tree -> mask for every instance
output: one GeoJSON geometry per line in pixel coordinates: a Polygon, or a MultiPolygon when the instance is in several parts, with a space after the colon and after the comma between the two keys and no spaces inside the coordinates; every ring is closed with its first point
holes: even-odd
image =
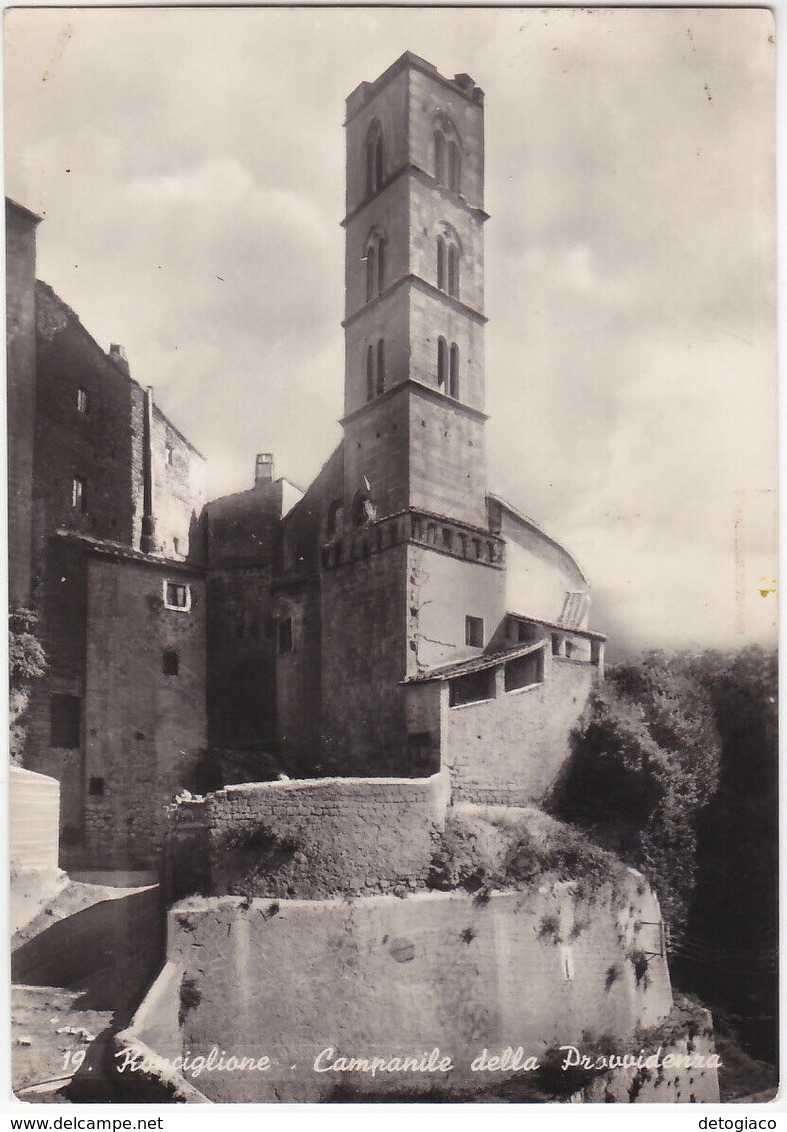
{"type": "Polygon", "coordinates": [[[26,732],[23,720],[28,705],[31,686],[46,671],[46,657],[43,647],[34,634],[37,617],[31,610],[21,609],[9,614],[9,705],[10,727],[10,757],[13,764],[22,766],[26,732]]]}
{"type": "Polygon", "coordinates": [[[554,790],[549,806],[557,816],[584,826],[601,845],[617,852],[630,864],[642,870],[659,894],[665,918],[678,936],[686,922],[696,879],[698,814],[719,786],[720,744],[715,711],[707,686],[697,677],[687,656],[652,652],[635,661],[611,669],[607,682],[595,691],[572,739],[573,755],[554,790]]]}

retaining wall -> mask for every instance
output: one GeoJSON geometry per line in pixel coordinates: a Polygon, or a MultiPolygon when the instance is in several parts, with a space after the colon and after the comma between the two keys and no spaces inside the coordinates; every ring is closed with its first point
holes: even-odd
{"type": "Polygon", "coordinates": [[[402,887],[410,889],[425,887],[434,851],[434,832],[443,826],[448,799],[448,779],[439,775],[424,779],[330,779],[282,781],[231,786],[207,796],[203,803],[189,802],[173,814],[171,893],[176,896],[191,891],[279,897],[323,897],[342,892],[379,893],[402,887]],[[201,878],[190,872],[202,846],[206,847],[209,864],[206,876],[201,878]]]}
{"type": "Polygon", "coordinates": [[[587,1041],[583,1033],[611,1035],[626,1053],[636,1028],[654,1025],[669,1014],[672,1004],[666,958],[653,954],[643,972],[635,961],[644,949],[654,951],[650,921],[658,918],[658,904],[634,873],[623,887],[604,886],[589,897],[572,884],[548,884],[529,892],[494,893],[484,902],[463,893],[416,893],[404,899],[246,901],[235,898],[188,900],[170,911],[168,960],[182,971],[177,1004],[168,999],[161,1028],[147,1013],[141,1038],[161,1056],[172,1058],[187,1050],[206,1056],[214,1046],[228,1055],[271,1058],[268,1072],[206,1072],[191,1083],[213,1101],[308,1101],[335,1098],[341,1088],[377,1092],[410,1088],[451,1090],[493,1085],[500,1076],[470,1072],[471,1063],[485,1048],[498,1055],[507,1045],[539,1058],[549,1046],[587,1041]],[[314,1060],[326,1049],[322,1064],[344,1057],[420,1055],[437,1047],[452,1060],[453,1070],[445,1074],[315,1072],[314,1060]],[[181,1017],[178,1035],[172,1029],[175,1008],[181,1017]]]}

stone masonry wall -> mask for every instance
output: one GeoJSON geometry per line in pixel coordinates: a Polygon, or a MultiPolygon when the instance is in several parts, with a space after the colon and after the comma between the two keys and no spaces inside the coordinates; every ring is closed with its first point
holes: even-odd
{"type": "MultiPolygon", "coordinates": [[[[407,888],[424,887],[434,853],[433,831],[443,824],[448,795],[446,780],[437,774],[429,779],[335,779],[282,781],[231,786],[208,796],[204,804],[209,841],[211,891],[217,894],[236,892],[256,896],[322,897],[341,892],[371,893],[392,891],[400,885],[407,888]]],[[[194,804],[190,804],[190,821],[195,822],[194,804]]],[[[202,836],[194,824],[195,836],[202,836]]]]}
{"type": "Polygon", "coordinates": [[[268,1055],[272,1063],[269,1073],[209,1072],[193,1083],[214,1101],[316,1101],[330,1099],[340,1086],[360,1091],[478,1088],[496,1083],[502,1075],[470,1072],[470,1064],[485,1048],[493,1055],[521,1045],[526,1056],[542,1057],[548,1047],[565,1043],[582,1045],[609,1034],[620,1052],[629,1052],[636,1028],[654,1025],[669,1014],[672,1003],[666,958],[655,953],[644,971],[636,964],[642,947],[656,953],[646,921],[658,919],[658,907],[640,877],[631,874],[621,890],[606,886],[589,896],[570,884],[545,884],[525,892],[495,893],[484,903],[465,893],[416,893],[404,899],[247,901],[230,898],[186,901],[170,912],[168,959],[182,968],[180,1042],[174,1051],[207,1054],[214,1045],[232,1055],[268,1055]],[[314,1072],[314,1061],[324,1049],[323,1065],[339,1057],[418,1056],[436,1047],[453,1060],[454,1072],[438,1074],[314,1072]]]}
{"type": "Polygon", "coordinates": [[[6,201],[6,276],[8,474],[9,609],[13,610],[30,605],[31,585],[33,451],[36,392],[35,304],[34,299],[35,264],[35,220],[30,214],[6,201]]]}
{"type": "Polygon", "coordinates": [[[505,692],[502,666],[496,671],[496,698],[447,708],[442,750],[443,766],[449,768],[454,795],[461,800],[494,804],[521,805],[541,800],[570,754],[569,735],[582,712],[597,675],[597,669],[590,664],[551,656],[546,647],[544,681],[525,689],[505,692]]]}

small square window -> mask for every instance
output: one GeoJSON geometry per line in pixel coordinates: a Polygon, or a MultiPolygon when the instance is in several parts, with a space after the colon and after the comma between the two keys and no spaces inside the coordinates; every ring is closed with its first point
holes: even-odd
{"type": "Polygon", "coordinates": [[[484,644],[484,622],[482,618],[467,615],[465,619],[465,644],[472,647],[482,648],[484,644]]]}
{"type": "Polygon", "coordinates": [[[90,400],[89,395],[86,389],[80,387],[77,391],[77,410],[82,414],[89,415],[90,411],[90,400]]]}
{"type": "Polygon", "coordinates": [[[91,796],[104,796],[104,791],[105,783],[103,777],[91,777],[89,781],[88,794],[91,796]]]}
{"type": "Polygon", "coordinates": [[[171,609],[185,611],[191,608],[191,596],[190,587],[188,584],[165,581],[164,586],[164,603],[166,608],[171,609]]]}
{"type": "Polygon", "coordinates": [[[162,655],[162,673],[169,676],[177,676],[179,673],[179,655],[177,651],[171,650],[163,650],[162,655]]]}
{"type": "Polygon", "coordinates": [[[80,477],[72,477],[71,502],[72,509],[82,514],[86,513],[87,509],[87,483],[85,479],[80,477]]]}
{"type": "Polygon", "coordinates": [[[293,646],[292,627],[292,622],[291,618],[286,618],[278,623],[277,630],[278,651],[280,654],[290,652],[293,646]]]}

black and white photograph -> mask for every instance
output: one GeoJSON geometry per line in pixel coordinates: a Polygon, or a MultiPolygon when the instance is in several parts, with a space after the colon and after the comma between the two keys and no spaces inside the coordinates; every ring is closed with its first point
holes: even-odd
{"type": "Polygon", "coordinates": [[[771,1116],[779,1107],[776,41],[775,13],[765,8],[373,7],[18,7],[4,9],[6,315],[10,1024],[5,1112],[23,1116],[45,1105],[143,1105],[128,1128],[165,1127],[172,1105],[246,1106],[527,1104],[541,1106],[648,1105],[771,1116]]]}

